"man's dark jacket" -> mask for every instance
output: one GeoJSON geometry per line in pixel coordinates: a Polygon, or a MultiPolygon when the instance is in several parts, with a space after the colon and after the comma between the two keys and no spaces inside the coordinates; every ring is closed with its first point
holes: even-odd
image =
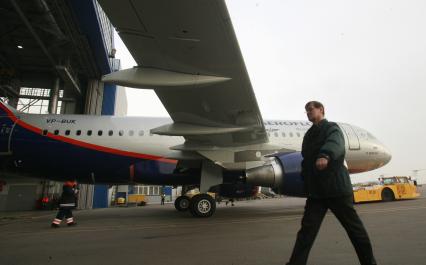
{"type": "Polygon", "coordinates": [[[306,190],[308,197],[317,198],[329,198],[353,195],[352,186],[347,168],[344,166],[345,148],[345,143],[343,133],[337,124],[324,119],[317,125],[313,125],[306,133],[303,140],[302,149],[302,154],[303,158],[302,165],[302,174],[304,181],[306,190]],[[328,159],[328,166],[323,170],[316,169],[316,160],[322,157],[328,159]]]}

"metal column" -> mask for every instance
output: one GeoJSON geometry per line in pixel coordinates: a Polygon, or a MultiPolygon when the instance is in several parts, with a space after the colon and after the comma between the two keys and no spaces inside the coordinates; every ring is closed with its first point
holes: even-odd
{"type": "Polygon", "coordinates": [[[51,92],[49,106],[49,113],[52,114],[56,114],[57,109],[58,105],[59,98],[60,82],[60,78],[58,77],[56,77],[54,82],[53,89],[51,89],[51,92]]]}

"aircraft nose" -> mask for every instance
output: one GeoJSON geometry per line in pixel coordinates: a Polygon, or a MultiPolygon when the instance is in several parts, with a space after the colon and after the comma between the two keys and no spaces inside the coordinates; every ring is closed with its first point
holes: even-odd
{"type": "Polygon", "coordinates": [[[383,151],[383,159],[384,165],[385,165],[390,162],[391,158],[392,160],[392,155],[389,149],[383,146],[382,145],[383,151]]]}

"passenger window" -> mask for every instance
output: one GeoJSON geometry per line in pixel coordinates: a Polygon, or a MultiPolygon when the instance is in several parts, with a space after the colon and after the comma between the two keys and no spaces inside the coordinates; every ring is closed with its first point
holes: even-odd
{"type": "Polygon", "coordinates": [[[144,131],[142,130],[139,131],[139,136],[143,136],[144,135],[144,131]]]}
{"type": "Polygon", "coordinates": [[[109,136],[113,136],[113,130],[109,130],[108,134],[109,136]]]}
{"type": "Polygon", "coordinates": [[[278,137],[278,133],[276,131],[274,134],[275,137],[278,137]]]}
{"type": "Polygon", "coordinates": [[[42,133],[42,135],[46,136],[48,134],[48,130],[43,130],[42,133]]]}
{"type": "Polygon", "coordinates": [[[282,137],[286,137],[286,135],[283,131],[282,136],[282,137]]]}
{"type": "Polygon", "coordinates": [[[124,131],[122,130],[119,131],[119,136],[123,136],[124,135],[124,131]]]}
{"type": "Polygon", "coordinates": [[[68,135],[66,136],[70,135],[70,130],[66,130],[65,133],[65,135],[68,135]]]}
{"type": "Polygon", "coordinates": [[[76,133],[77,136],[80,136],[81,134],[81,130],[77,130],[76,133]]]}
{"type": "Polygon", "coordinates": [[[300,133],[299,132],[296,133],[298,138],[299,136],[300,138],[300,133]]]}
{"type": "Polygon", "coordinates": [[[289,134],[290,137],[293,137],[293,133],[291,131],[289,134]]]}
{"type": "Polygon", "coordinates": [[[103,132],[102,130],[98,130],[98,136],[102,136],[103,132]]]}
{"type": "Polygon", "coordinates": [[[129,131],[129,136],[133,136],[134,135],[134,131],[132,130],[129,131]]]}
{"type": "Polygon", "coordinates": [[[88,136],[91,136],[92,134],[92,130],[88,130],[87,133],[88,136]]]}
{"type": "Polygon", "coordinates": [[[58,135],[59,134],[59,130],[55,130],[54,133],[56,135],[58,135]]]}

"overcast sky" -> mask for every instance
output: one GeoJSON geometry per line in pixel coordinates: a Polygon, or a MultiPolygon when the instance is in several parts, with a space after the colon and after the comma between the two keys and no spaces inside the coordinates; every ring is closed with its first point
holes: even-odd
{"type": "MultiPolygon", "coordinates": [[[[393,158],[387,166],[371,172],[352,176],[353,181],[375,179],[381,175],[410,175],[413,169],[426,169],[426,130],[424,105],[426,101],[426,0],[327,0],[321,1],[293,0],[289,1],[277,0],[227,0],[227,4],[254,90],[264,119],[305,119],[304,104],[310,100],[318,100],[324,103],[328,120],[346,122],[364,128],[381,140],[392,152],[393,158]]],[[[128,105],[128,116],[169,116],[154,93],[148,90],[127,89],[128,105]]],[[[121,41],[116,39],[117,58],[122,59],[122,68],[129,68],[136,65],[121,41]]],[[[419,178],[426,175],[426,170],[419,173],[419,178]]]]}

